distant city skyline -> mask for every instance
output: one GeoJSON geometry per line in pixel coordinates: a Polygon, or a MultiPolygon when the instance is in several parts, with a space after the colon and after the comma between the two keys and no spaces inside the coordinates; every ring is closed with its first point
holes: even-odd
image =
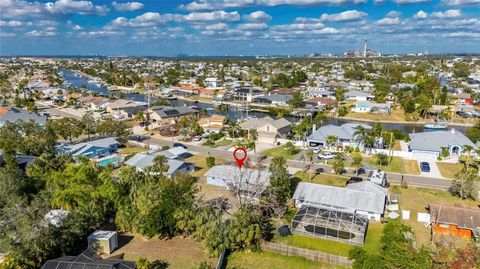
{"type": "Polygon", "coordinates": [[[95,55],[118,56],[173,56],[181,54],[204,56],[239,55],[303,55],[315,52],[322,53],[342,54],[346,50],[364,51],[364,38],[368,39],[368,48],[386,54],[399,54],[424,52],[435,53],[480,53],[480,0],[244,0],[208,0],[186,1],[181,0],[139,1],[76,1],[72,0],[28,1],[1,0],[0,5],[0,55],[95,55]]]}

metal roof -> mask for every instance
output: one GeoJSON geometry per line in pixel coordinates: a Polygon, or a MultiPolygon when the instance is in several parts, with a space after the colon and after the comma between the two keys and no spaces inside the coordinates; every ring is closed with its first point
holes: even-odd
{"type": "Polygon", "coordinates": [[[294,199],[302,201],[308,204],[325,206],[333,208],[342,209],[351,212],[353,212],[357,210],[369,212],[383,214],[385,206],[386,195],[367,191],[357,190],[310,183],[300,182],[297,187],[293,196],[294,199]]]}
{"type": "Polygon", "coordinates": [[[335,135],[338,139],[345,140],[350,140],[354,139],[354,134],[357,130],[356,129],[357,126],[361,126],[367,129],[371,129],[372,127],[368,125],[362,124],[348,123],[338,126],[329,124],[321,127],[312,133],[308,138],[309,140],[313,140],[326,141],[328,136],[335,135]]]}

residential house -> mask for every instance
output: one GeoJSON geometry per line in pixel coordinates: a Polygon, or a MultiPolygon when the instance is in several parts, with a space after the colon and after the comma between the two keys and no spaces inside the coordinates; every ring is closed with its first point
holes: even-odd
{"type": "Polygon", "coordinates": [[[464,238],[469,238],[480,239],[480,209],[454,206],[450,206],[442,204],[430,204],[429,206],[431,225],[433,232],[457,236],[464,238]]]}
{"type": "Polygon", "coordinates": [[[366,113],[388,114],[390,114],[391,110],[391,104],[385,103],[378,103],[367,101],[357,101],[354,108],[352,110],[353,112],[366,113]]]}
{"type": "Polygon", "coordinates": [[[251,193],[256,193],[259,195],[266,189],[269,183],[270,172],[263,170],[257,170],[245,168],[241,169],[235,166],[225,165],[218,165],[209,169],[205,174],[206,179],[208,184],[225,188],[229,189],[234,188],[240,189],[243,192],[253,194],[251,193]]]}
{"type": "Polygon", "coordinates": [[[134,118],[135,115],[139,112],[145,112],[147,109],[147,104],[144,102],[139,102],[123,99],[120,99],[109,102],[106,107],[106,111],[112,114],[114,118],[119,119],[134,118]]]}
{"type": "Polygon", "coordinates": [[[272,93],[284,95],[292,95],[297,92],[301,90],[297,88],[278,88],[273,90],[272,89],[272,93]]]}
{"type": "Polygon", "coordinates": [[[363,124],[346,123],[340,126],[338,126],[329,124],[321,127],[316,130],[307,138],[307,142],[310,147],[326,147],[328,138],[330,136],[336,137],[337,141],[335,142],[336,146],[339,146],[343,148],[348,146],[355,148],[363,148],[363,143],[361,140],[361,138],[355,135],[358,126],[361,126],[366,129],[370,129],[373,127],[363,124]]]}
{"type": "Polygon", "coordinates": [[[371,101],[374,99],[374,95],[371,94],[367,92],[359,91],[352,91],[344,93],[344,96],[346,100],[365,101],[371,101]]]}
{"type": "Polygon", "coordinates": [[[164,151],[150,153],[150,152],[139,153],[135,155],[131,158],[127,160],[124,164],[130,166],[135,167],[137,171],[145,172],[145,169],[153,165],[154,165],[154,159],[158,156],[165,156],[167,159],[168,171],[167,169],[166,175],[171,177],[180,172],[189,174],[195,171],[195,164],[183,161],[182,160],[193,155],[182,147],[175,147],[164,151]]]}
{"type": "Polygon", "coordinates": [[[240,88],[233,91],[233,96],[234,100],[252,102],[254,98],[265,95],[266,94],[262,91],[258,89],[252,88],[240,88]]]}
{"type": "Polygon", "coordinates": [[[332,98],[324,97],[314,97],[316,98],[309,99],[305,101],[306,105],[308,106],[308,105],[312,106],[316,108],[322,109],[326,107],[335,107],[337,106],[337,102],[336,99],[332,98]]]}
{"type": "Polygon", "coordinates": [[[335,92],[323,89],[308,89],[307,91],[306,89],[305,96],[307,98],[315,98],[319,97],[326,98],[336,99],[335,94],[335,92]]]}
{"type": "Polygon", "coordinates": [[[108,156],[118,151],[118,148],[120,144],[117,140],[111,137],[104,138],[75,144],[61,144],[57,146],[57,150],[61,153],[70,155],[75,156],[82,156],[90,158],[95,158],[95,159],[103,157],[108,156]]]}
{"type": "Polygon", "coordinates": [[[211,77],[207,77],[209,78],[205,78],[204,83],[205,87],[208,89],[215,89],[219,87],[219,82],[220,82],[217,78],[211,77]]]}
{"type": "Polygon", "coordinates": [[[154,123],[158,125],[167,124],[172,124],[176,123],[181,116],[194,115],[198,115],[198,110],[189,107],[181,106],[172,107],[166,106],[157,106],[149,109],[150,117],[154,123]]]}
{"type": "Polygon", "coordinates": [[[89,108],[93,110],[103,110],[106,108],[110,101],[108,98],[97,96],[86,96],[84,97],[80,97],[78,100],[80,103],[89,108]]]}
{"type": "Polygon", "coordinates": [[[32,121],[43,126],[44,125],[46,124],[47,119],[48,118],[44,116],[40,116],[39,114],[33,112],[29,112],[26,110],[20,108],[12,107],[0,107],[0,127],[4,126],[7,122],[12,122],[23,121],[27,122],[32,121]]]}
{"type": "Polygon", "coordinates": [[[474,143],[462,133],[453,129],[445,131],[435,131],[416,133],[409,134],[410,138],[409,147],[409,151],[412,152],[412,157],[416,159],[436,159],[440,156],[442,156],[442,147],[446,150],[450,156],[458,156],[464,152],[464,146],[468,145],[475,149],[476,147],[474,143]]]}
{"type": "Polygon", "coordinates": [[[379,221],[384,214],[385,208],[387,201],[387,195],[378,189],[373,190],[361,187],[356,187],[344,188],[311,183],[300,182],[297,187],[293,196],[296,207],[299,208],[305,203],[321,206],[328,208],[342,209],[349,212],[366,216],[368,219],[372,220],[379,221]]]}
{"type": "Polygon", "coordinates": [[[213,133],[217,133],[221,131],[224,127],[223,123],[226,117],[221,115],[217,115],[215,114],[207,117],[203,117],[198,120],[199,124],[206,132],[213,133]]]}
{"type": "Polygon", "coordinates": [[[224,94],[225,94],[225,90],[221,89],[211,89],[199,88],[198,91],[200,96],[202,97],[215,98],[213,97],[219,98],[223,98],[224,94]]]}
{"type": "Polygon", "coordinates": [[[136,269],[136,261],[127,261],[119,259],[102,259],[99,255],[95,254],[93,250],[89,249],[77,256],[66,256],[54,259],[48,260],[40,269],[58,269],[62,268],[77,269],[95,268],[110,269],[136,269]]]}
{"type": "Polygon", "coordinates": [[[257,141],[267,143],[274,143],[280,138],[287,138],[290,133],[291,129],[291,123],[284,118],[282,118],[275,120],[268,116],[263,118],[253,119],[248,120],[240,124],[240,127],[248,131],[253,130],[257,130],[257,141]]]}
{"type": "Polygon", "coordinates": [[[288,106],[288,102],[292,99],[291,95],[271,94],[270,94],[262,96],[256,97],[251,102],[261,104],[265,105],[280,106],[288,106]]]}

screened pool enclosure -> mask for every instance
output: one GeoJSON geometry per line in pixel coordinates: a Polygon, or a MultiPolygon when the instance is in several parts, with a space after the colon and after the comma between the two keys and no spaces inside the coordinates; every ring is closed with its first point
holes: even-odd
{"type": "Polygon", "coordinates": [[[325,207],[304,203],[292,219],[292,233],[307,236],[335,241],[346,243],[353,245],[363,245],[368,225],[368,220],[365,216],[357,214],[344,209],[325,207]]]}

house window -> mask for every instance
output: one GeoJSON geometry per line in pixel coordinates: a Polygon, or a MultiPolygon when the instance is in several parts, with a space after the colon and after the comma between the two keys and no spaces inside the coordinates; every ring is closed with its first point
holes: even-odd
{"type": "Polygon", "coordinates": [[[267,132],[271,130],[270,129],[268,125],[267,128],[267,132]]]}

